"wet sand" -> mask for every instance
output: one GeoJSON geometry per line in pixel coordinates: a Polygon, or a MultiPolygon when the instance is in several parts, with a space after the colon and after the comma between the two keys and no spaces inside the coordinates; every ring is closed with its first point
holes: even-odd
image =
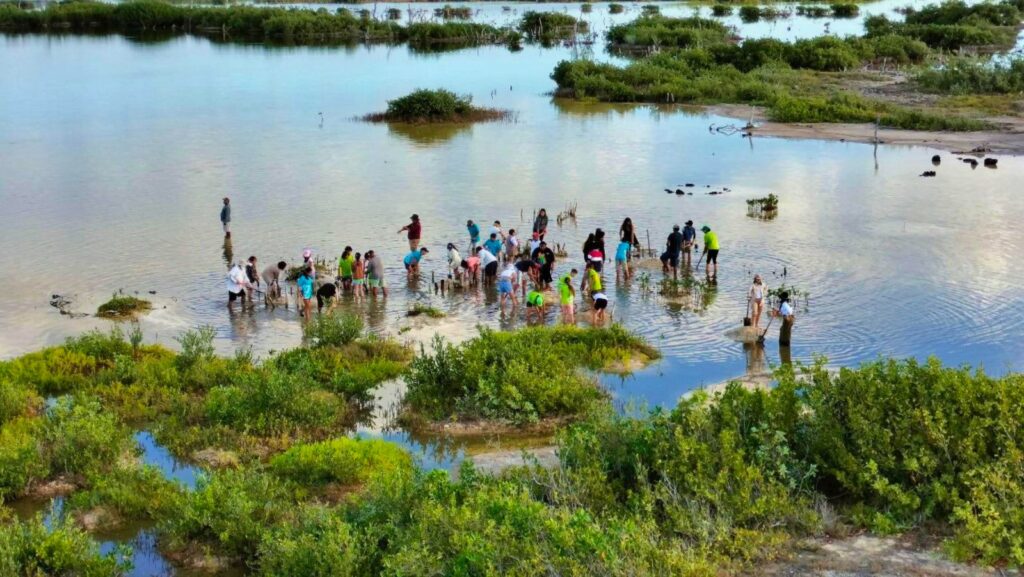
{"type": "MultiPolygon", "coordinates": [[[[976,149],[982,149],[994,153],[1017,155],[1024,155],[1024,121],[1016,118],[1001,117],[989,119],[1006,129],[1000,130],[967,132],[919,131],[882,128],[877,133],[879,144],[894,145],[923,146],[965,154],[976,149]]],[[[876,136],[874,124],[826,123],[781,123],[768,120],[763,108],[729,104],[711,106],[705,109],[708,113],[738,119],[740,127],[753,117],[756,127],[750,133],[756,137],[826,140],[874,144],[876,136]]]]}

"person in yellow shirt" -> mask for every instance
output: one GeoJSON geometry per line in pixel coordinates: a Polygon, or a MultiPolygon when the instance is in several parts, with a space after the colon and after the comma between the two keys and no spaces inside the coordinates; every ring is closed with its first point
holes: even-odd
{"type": "Polygon", "coordinates": [[[717,277],[717,259],[719,251],[719,241],[716,233],[712,231],[708,225],[703,225],[702,230],[704,233],[704,249],[702,257],[706,254],[706,272],[708,277],[713,278],[717,277]],[[712,264],[714,268],[712,272],[712,264]]]}

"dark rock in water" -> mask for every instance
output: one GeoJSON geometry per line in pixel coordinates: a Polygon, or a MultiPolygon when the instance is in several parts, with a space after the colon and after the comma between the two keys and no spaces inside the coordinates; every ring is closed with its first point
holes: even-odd
{"type": "Polygon", "coordinates": [[[664,191],[669,194],[672,194],[673,192],[673,190],[665,188],[664,191]]]}
{"type": "Polygon", "coordinates": [[[687,187],[692,187],[696,186],[692,183],[688,183],[684,185],[687,187]]]}
{"type": "Polygon", "coordinates": [[[677,195],[683,195],[686,193],[681,189],[677,189],[676,192],[677,195]]]}
{"type": "Polygon", "coordinates": [[[976,163],[977,161],[975,159],[971,158],[962,158],[961,160],[965,163],[976,163]]]}
{"type": "Polygon", "coordinates": [[[984,161],[984,166],[988,167],[993,168],[997,166],[998,159],[994,158],[985,158],[984,161]]]}
{"type": "Polygon", "coordinates": [[[938,166],[941,162],[941,157],[938,155],[933,155],[932,159],[931,159],[933,164],[938,166]]]}
{"type": "Polygon", "coordinates": [[[979,164],[977,160],[973,159],[970,159],[970,164],[972,168],[973,169],[977,168],[978,164],[979,164]]]}
{"type": "Polygon", "coordinates": [[[707,194],[711,195],[718,195],[722,194],[718,191],[712,191],[707,194]]]}
{"type": "Polygon", "coordinates": [[[691,196],[693,195],[693,192],[689,192],[688,195],[691,196]]]}
{"type": "Polygon", "coordinates": [[[936,176],[936,172],[934,171],[925,171],[919,176],[924,177],[934,177],[936,176]]]}
{"type": "Polygon", "coordinates": [[[151,295],[156,295],[157,293],[157,291],[155,290],[151,290],[147,292],[151,295]]]}

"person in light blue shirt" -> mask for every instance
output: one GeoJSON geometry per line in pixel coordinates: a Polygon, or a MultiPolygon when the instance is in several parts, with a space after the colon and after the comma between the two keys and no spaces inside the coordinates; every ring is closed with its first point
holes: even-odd
{"type": "Polygon", "coordinates": [[[467,230],[469,234],[471,243],[469,253],[471,255],[475,253],[475,249],[480,241],[480,227],[471,220],[467,220],[467,230]]]}
{"type": "Polygon", "coordinates": [[[621,241],[617,246],[615,259],[616,267],[616,280],[618,281],[621,275],[622,279],[627,281],[631,278],[631,273],[628,260],[632,246],[629,242],[621,241]]]}
{"type": "Polygon", "coordinates": [[[429,250],[425,247],[410,252],[405,256],[403,260],[408,276],[410,279],[419,274],[419,264],[424,255],[428,254],[429,250]]]}
{"type": "Polygon", "coordinates": [[[314,296],[314,284],[312,267],[306,267],[296,281],[300,292],[302,311],[301,313],[307,321],[311,318],[312,304],[314,296]]]}
{"type": "Polygon", "coordinates": [[[502,241],[498,239],[496,233],[491,233],[489,239],[484,242],[483,245],[486,250],[496,257],[500,257],[502,246],[502,241]]]}

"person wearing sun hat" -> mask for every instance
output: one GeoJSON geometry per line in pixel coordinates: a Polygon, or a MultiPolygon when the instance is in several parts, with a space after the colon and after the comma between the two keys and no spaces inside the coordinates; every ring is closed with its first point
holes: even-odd
{"type": "Polygon", "coordinates": [[[706,223],[701,229],[704,234],[704,249],[702,256],[706,255],[706,273],[708,277],[713,278],[717,277],[717,259],[719,251],[719,241],[716,233],[712,231],[706,223]],[[712,264],[714,267],[714,272],[712,272],[712,264]]]}
{"type": "Polygon", "coordinates": [[[422,228],[418,214],[412,214],[410,217],[410,223],[402,227],[397,233],[407,232],[407,237],[410,251],[415,251],[418,249],[421,237],[422,228]]]}

